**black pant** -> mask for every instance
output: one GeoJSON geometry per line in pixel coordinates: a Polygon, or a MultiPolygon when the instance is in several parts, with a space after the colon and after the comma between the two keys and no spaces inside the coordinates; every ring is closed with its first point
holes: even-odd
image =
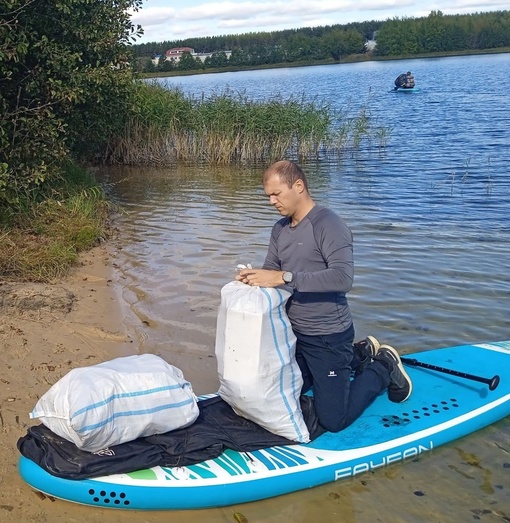
{"type": "Polygon", "coordinates": [[[319,422],[327,431],[336,432],[345,428],[358,418],[362,413],[388,385],[390,380],[388,370],[378,361],[372,362],[363,372],[351,380],[352,371],[359,363],[353,366],[354,354],[353,344],[354,336],[354,327],[352,327],[341,333],[311,336],[295,332],[297,338],[296,353],[296,358],[302,373],[304,382],[303,393],[313,387],[314,403],[319,422]]]}

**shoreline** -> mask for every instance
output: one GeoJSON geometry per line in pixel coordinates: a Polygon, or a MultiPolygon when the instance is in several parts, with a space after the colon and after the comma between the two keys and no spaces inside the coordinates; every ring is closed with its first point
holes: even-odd
{"type": "Polygon", "coordinates": [[[2,436],[0,442],[0,520],[5,521],[49,521],[76,521],[68,517],[71,510],[77,521],[110,521],[100,516],[101,511],[89,509],[78,517],[77,506],[63,502],[52,503],[35,495],[33,490],[19,477],[17,463],[20,456],[16,446],[17,440],[26,434],[27,427],[38,424],[39,420],[30,420],[29,415],[38,400],[52,385],[73,368],[93,365],[117,357],[135,353],[135,344],[127,332],[119,290],[113,280],[113,272],[111,246],[104,244],[81,255],[79,264],[70,275],[57,284],[14,283],[0,282],[0,337],[2,348],[0,355],[0,427],[2,436]],[[94,519],[87,519],[86,513],[94,519]]]}
{"type": "Polygon", "coordinates": [[[78,264],[66,278],[54,284],[0,282],[0,371],[0,522],[65,523],[189,523],[203,523],[204,519],[211,523],[223,523],[231,520],[231,509],[225,508],[190,511],[140,511],[86,506],[48,497],[35,490],[22,480],[18,472],[18,462],[21,455],[17,448],[17,439],[26,435],[28,427],[40,424],[38,420],[30,420],[29,415],[38,400],[52,385],[73,368],[93,365],[119,357],[143,353],[137,331],[137,317],[123,299],[121,280],[116,265],[116,253],[119,247],[114,239],[80,255],[78,264]]]}
{"type": "Polygon", "coordinates": [[[374,476],[370,474],[258,502],[207,509],[179,511],[141,511],[85,506],[47,497],[34,491],[18,474],[17,465],[20,455],[15,444],[30,426],[39,423],[28,416],[40,396],[63,375],[73,368],[92,365],[120,356],[139,353],[139,341],[130,331],[136,332],[137,319],[129,314],[129,307],[123,300],[115,261],[116,243],[110,242],[81,255],[80,262],[69,277],[56,284],[22,284],[0,283],[0,337],[3,349],[0,354],[0,518],[1,522],[69,523],[230,523],[238,511],[250,521],[306,521],[324,520],[324,514],[335,514],[335,518],[351,522],[354,513],[365,520],[402,521],[411,516],[420,519],[423,513],[447,523],[479,513],[493,520],[504,516],[505,482],[505,446],[508,439],[508,420],[504,419],[463,440],[434,450],[433,454],[405,465],[397,464],[374,476]],[[436,485],[426,479],[438,475],[443,479],[436,485]],[[416,492],[423,496],[417,504],[416,492]],[[398,505],[394,504],[395,495],[400,499],[398,505]],[[456,486],[445,492],[447,485],[456,486]]]}

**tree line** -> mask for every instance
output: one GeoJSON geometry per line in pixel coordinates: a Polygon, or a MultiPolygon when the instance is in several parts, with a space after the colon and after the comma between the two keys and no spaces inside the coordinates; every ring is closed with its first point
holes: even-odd
{"type": "Polygon", "coordinates": [[[437,52],[458,52],[510,47],[510,11],[501,11],[459,15],[445,15],[440,11],[432,11],[427,17],[415,18],[395,18],[384,21],[373,21],[270,32],[263,32],[195,38],[138,44],[132,46],[138,69],[147,72],[181,70],[193,70],[228,67],[247,67],[298,62],[329,61],[339,61],[352,55],[369,52],[375,56],[392,57],[437,52]],[[198,53],[214,53],[203,62],[189,53],[179,62],[164,61],[165,51],[175,47],[191,47],[198,53]],[[369,51],[364,43],[375,38],[376,48],[369,51]],[[156,64],[152,61],[158,54],[164,57],[156,64]],[[231,50],[230,59],[224,53],[231,50]]]}
{"type": "Polygon", "coordinates": [[[445,15],[440,11],[432,11],[427,17],[414,19],[410,18],[389,20],[382,25],[377,35],[377,54],[384,56],[410,55],[437,52],[449,52],[494,49],[510,46],[510,11],[491,12],[468,15],[445,15]]]}

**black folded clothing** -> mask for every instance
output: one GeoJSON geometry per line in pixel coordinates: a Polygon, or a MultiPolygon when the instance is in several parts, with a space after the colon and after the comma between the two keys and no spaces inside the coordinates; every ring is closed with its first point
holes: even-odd
{"type": "MultiPolygon", "coordinates": [[[[226,449],[248,452],[268,447],[297,444],[295,442],[269,432],[257,424],[236,414],[230,406],[217,395],[198,402],[200,413],[197,419],[191,426],[162,434],[141,438],[92,453],[80,450],[71,442],[60,437],[42,424],[28,429],[27,434],[19,439],[17,445],[22,455],[36,463],[52,475],[68,479],[82,479],[120,473],[125,473],[157,466],[177,467],[194,464],[217,457],[226,449]]],[[[313,399],[304,395],[300,400],[303,413],[312,440],[325,431],[318,425],[313,405],[313,399]]]]}

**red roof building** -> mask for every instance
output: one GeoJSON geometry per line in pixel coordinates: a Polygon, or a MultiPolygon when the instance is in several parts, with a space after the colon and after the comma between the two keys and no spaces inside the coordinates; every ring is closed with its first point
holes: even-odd
{"type": "Polygon", "coordinates": [[[167,59],[170,58],[180,58],[184,52],[189,52],[190,54],[194,54],[194,49],[189,47],[176,47],[178,48],[173,48],[166,51],[165,55],[167,59]]]}

